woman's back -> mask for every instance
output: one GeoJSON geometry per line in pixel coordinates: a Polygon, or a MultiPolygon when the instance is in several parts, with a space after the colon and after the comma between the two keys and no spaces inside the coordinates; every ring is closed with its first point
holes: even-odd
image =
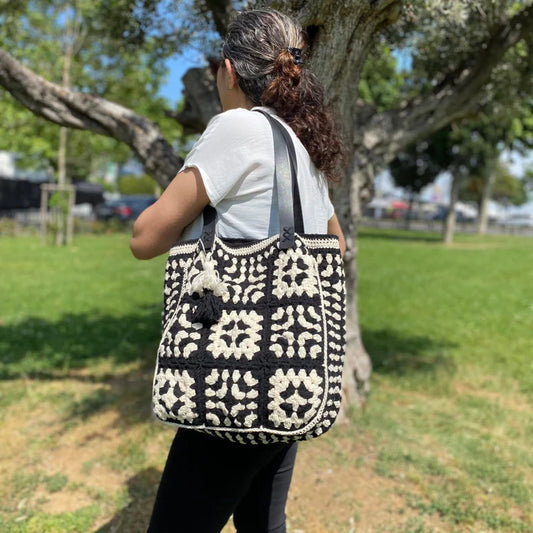
{"type": "MultiPolygon", "coordinates": [[[[312,161],[307,151],[295,134],[270,108],[256,107],[252,110],[242,109],[233,109],[217,115],[211,120],[204,133],[189,153],[182,169],[196,167],[200,173],[211,205],[217,208],[217,233],[223,237],[259,239],[271,236],[279,233],[278,207],[276,197],[273,193],[274,163],[274,152],[272,130],[268,120],[255,108],[268,112],[279,120],[290,134],[294,144],[298,170],[297,176],[303,215],[305,233],[322,234],[327,232],[327,225],[334,212],[328,193],[327,183],[312,161]]],[[[202,217],[198,217],[184,232],[182,240],[198,238],[202,228],[202,217]]]]}

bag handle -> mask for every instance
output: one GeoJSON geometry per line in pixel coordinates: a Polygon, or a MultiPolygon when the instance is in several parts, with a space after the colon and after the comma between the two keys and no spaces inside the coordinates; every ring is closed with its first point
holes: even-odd
{"type": "MultiPolygon", "coordinates": [[[[274,187],[277,191],[279,218],[279,247],[284,250],[295,246],[295,232],[304,233],[303,217],[297,177],[297,162],[294,144],[290,135],[281,123],[267,112],[257,109],[256,111],[264,115],[268,120],[271,126],[273,135],[275,163],[274,180],[274,187]]],[[[204,248],[208,251],[212,246],[214,241],[216,218],[216,209],[207,204],[203,212],[203,229],[201,237],[204,248]]]]}
{"type": "Polygon", "coordinates": [[[275,182],[277,190],[278,208],[280,221],[279,225],[280,231],[280,248],[284,249],[294,247],[295,241],[294,236],[295,232],[302,234],[304,230],[303,219],[297,176],[297,162],[294,144],[290,135],[284,126],[267,112],[257,109],[261,113],[268,119],[273,131],[275,162],[275,182]]]}

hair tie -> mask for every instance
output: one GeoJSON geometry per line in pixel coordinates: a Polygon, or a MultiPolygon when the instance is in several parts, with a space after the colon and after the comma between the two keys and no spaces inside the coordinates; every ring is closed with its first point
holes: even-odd
{"type": "Polygon", "coordinates": [[[292,47],[288,47],[287,49],[292,56],[295,64],[299,66],[303,66],[304,62],[302,58],[302,49],[300,48],[292,47]]]}

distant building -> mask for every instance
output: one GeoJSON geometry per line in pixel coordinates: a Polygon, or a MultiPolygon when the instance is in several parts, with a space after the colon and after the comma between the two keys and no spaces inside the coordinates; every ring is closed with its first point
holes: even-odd
{"type": "Polygon", "coordinates": [[[0,176],[7,178],[15,178],[16,169],[15,162],[15,155],[9,152],[5,151],[0,151],[0,176]]]}
{"type": "Polygon", "coordinates": [[[16,163],[17,159],[17,154],[5,151],[0,151],[0,177],[7,179],[23,180],[40,183],[52,181],[53,176],[51,170],[41,169],[40,170],[30,169],[18,168],[16,163]]]}
{"type": "MultiPolygon", "coordinates": [[[[35,209],[39,208],[41,200],[41,184],[53,181],[53,175],[51,171],[44,170],[20,169],[16,166],[17,155],[6,151],[0,151],[0,217],[2,212],[18,210],[35,209]]],[[[75,204],[85,203],[95,205],[104,202],[103,189],[100,185],[86,182],[73,183],[76,191],[75,204]]]]}

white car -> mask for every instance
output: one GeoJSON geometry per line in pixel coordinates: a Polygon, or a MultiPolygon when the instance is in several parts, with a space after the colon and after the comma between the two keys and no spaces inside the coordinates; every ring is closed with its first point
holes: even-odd
{"type": "Polygon", "coordinates": [[[504,219],[503,223],[505,226],[520,227],[533,227],[533,214],[522,213],[520,214],[514,214],[510,215],[504,219]]]}

